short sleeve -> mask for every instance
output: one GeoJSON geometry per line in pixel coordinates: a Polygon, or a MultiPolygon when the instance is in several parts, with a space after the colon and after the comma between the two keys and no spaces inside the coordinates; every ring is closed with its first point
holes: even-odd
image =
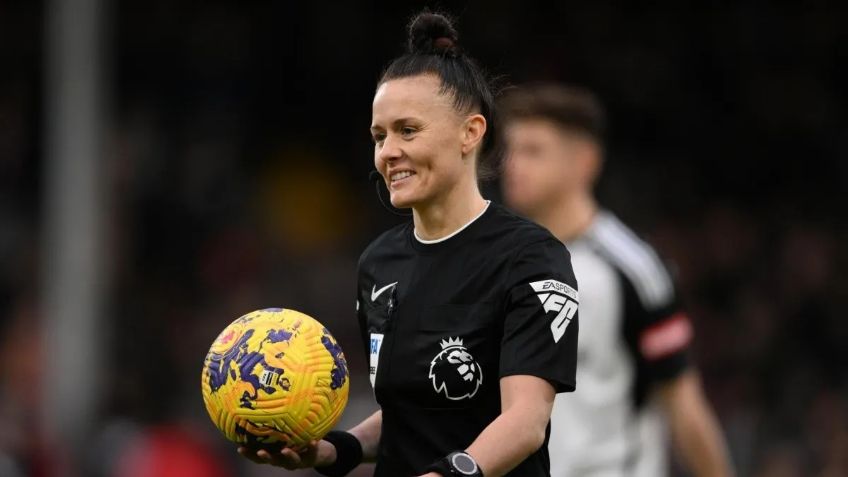
{"type": "Polygon", "coordinates": [[[630,279],[625,281],[625,334],[637,358],[637,365],[648,383],[665,381],[676,377],[689,367],[689,350],[693,335],[692,327],[688,315],[681,306],[672,282],[668,282],[669,288],[662,299],[650,301],[641,296],[630,279]]]}
{"type": "Polygon", "coordinates": [[[508,273],[505,318],[501,348],[500,377],[512,375],[532,375],[546,380],[552,384],[557,392],[569,392],[575,389],[578,325],[578,296],[577,285],[568,250],[561,242],[552,237],[524,247],[516,253],[508,273]]]}

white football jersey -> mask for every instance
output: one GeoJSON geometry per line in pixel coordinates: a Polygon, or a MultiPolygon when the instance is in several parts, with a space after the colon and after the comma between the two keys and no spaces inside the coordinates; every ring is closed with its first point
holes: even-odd
{"type": "Polygon", "coordinates": [[[577,385],[575,393],[557,395],[551,419],[551,434],[549,444],[552,477],[618,477],[631,476],[660,477],[667,474],[667,432],[661,413],[650,397],[650,384],[677,376],[687,367],[686,350],[691,337],[689,321],[678,305],[672,280],[654,250],[609,212],[600,211],[585,234],[567,244],[580,289],[580,308],[581,326],[578,344],[577,385]]]}

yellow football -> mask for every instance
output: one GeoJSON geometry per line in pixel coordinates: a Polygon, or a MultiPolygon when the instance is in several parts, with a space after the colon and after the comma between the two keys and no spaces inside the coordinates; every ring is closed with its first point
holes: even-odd
{"type": "Polygon", "coordinates": [[[224,329],[213,343],[205,359],[202,375],[202,393],[205,406],[213,422],[228,440],[254,447],[289,447],[297,449],[312,440],[320,439],[337,423],[347,402],[349,389],[348,367],[340,346],[323,325],[308,315],[293,310],[272,308],[252,312],[237,319],[224,329]]]}

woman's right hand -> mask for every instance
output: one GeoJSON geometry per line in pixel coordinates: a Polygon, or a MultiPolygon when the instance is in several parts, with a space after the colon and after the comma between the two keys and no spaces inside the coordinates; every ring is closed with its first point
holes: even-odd
{"type": "Polygon", "coordinates": [[[323,440],[319,441],[313,441],[303,448],[298,451],[288,448],[283,448],[279,453],[263,449],[254,450],[241,445],[238,449],[239,454],[252,461],[259,464],[268,464],[285,468],[291,470],[330,465],[335,462],[335,446],[326,441],[323,440]]]}

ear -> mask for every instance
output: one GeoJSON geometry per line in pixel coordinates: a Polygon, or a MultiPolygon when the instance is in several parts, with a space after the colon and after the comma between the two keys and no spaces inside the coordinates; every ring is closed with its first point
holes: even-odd
{"type": "Polygon", "coordinates": [[[579,154],[582,172],[582,174],[588,184],[593,185],[597,180],[601,172],[603,159],[603,154],[602,147],[594,141],[587,140],[583,140],[580,145],[579,154]]]}
{"type": "Polygon", "coordinates": [[[463,157],[467,156],[475,150],[482,141],[487,129],[487,123],[485,118],[480,114],[473,114],[468,116],[463,124],[462,139],[462,144],[461,148],[463,157]]]}

